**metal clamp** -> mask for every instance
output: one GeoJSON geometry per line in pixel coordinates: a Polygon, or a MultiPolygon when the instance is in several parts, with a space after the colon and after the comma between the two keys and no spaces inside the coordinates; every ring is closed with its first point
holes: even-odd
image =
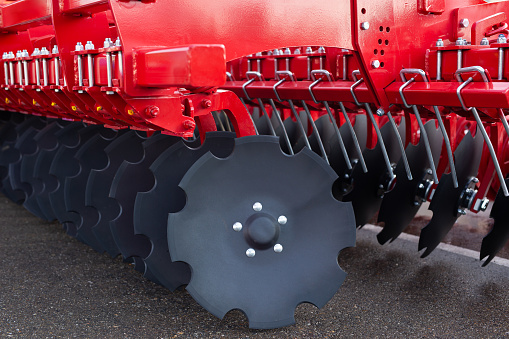
{"type": "Polygon", "coordinates": [[[254,82],[256,80],[257,77],[259,81],[263,81],[263,75],[259,72],[253,71],[249,71],[247,72],[246,73],[246,78],[249,80],[243,84],[242,87],[243,91],[245,95],[248,100],[254,100],[248,95],[247,90],[247,86],[254,82]],[[249,78],[250,75],[254,75],[256,78],[249,78]]]}
{"type": "Polygon", "coordinates": [[[363,78],[357,80],[357,76],[355,75],[359,75],[361,74],[359,70],[354,70],[352,73],[352,77],[356,82],[350,87],[350,91],[356,105],[361,106],[361,104],[357,99],[357,98],[354,92],[354,89],[361,84],[364,80],[363,78]]]}
{"type": "Polygon", "coordinates": [[[412,106],[407,103],[407,102],[404,96],[403,90],[409,85],[416,80],[414,77],[409,80],[406,79],[405,74],[417,74],[422,76],[424,82],[429,82],[429,81],[426,74],[423,70],[419,69],[402,69],[400,72],[400,76],[403,82],[406,82],[399,88],[399,92],[403,102],[403,104],[406,108],[410,108],[412,106]]]}
{"type": "Polygon", "coordinates": [[[312,90],[314,86],[315,86],[322,81],[324,80],[321,78],[316,79],[316,74],[324,74],[327,78],[329,82],[332,82],[332,77],[330,72],[326,70],[320,69],[322,70],[315,70],[311,71],[311,77],[314,82],[309,86],[309,92],[311,97],[314,102],[318,104],[319,103],[316,99],[314,95],[312,90]]]}

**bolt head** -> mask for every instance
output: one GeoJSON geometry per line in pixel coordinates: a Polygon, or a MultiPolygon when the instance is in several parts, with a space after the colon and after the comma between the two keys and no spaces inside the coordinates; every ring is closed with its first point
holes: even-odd
{"type": "Polygon", "coordinates": [[[282,215],[278,217],[278,223],[281,225],[285,225],[287,222],[287,217],[283,215],[282,215]]]}
{"type": "Polygon", "coordinates": [[[235,222],[233,225],[233,230],[237,232],[240,232],[241,231],[243,227],[241,223],[239,222],[235,222]]]}
{"type": "Polygon", "coordinates": [[[370,26],[369,23],[370,22],[362,22],[360,26],[361,30],[368,30],[370,26]]]}
{"type": "Polygon", "coordinates": [[[306,50],[306,52],[304,53],[308,54],[312,54],[313,52],[313,51],[311,47],[307,47],[306,50]]]}
{"type": "Polygon", "coordinates": [[[281,253],[283,249],[283,246],[281,244],[278,244],[274,245],[274,252],[279,253],[281,253]]]}
{"type": "Polygon", "coordinates": [[[246,250],[246,256],[251,258],[255,256],[256,253],[254,249],[250,248],[246,250]]]}
{"type": "Polygon", "coordinates": [[[148,106],[145,111],[148,116],[151,117],[157,117],[157,114],[158,116],[160,110],[159,107],[155,106],[148,106]]]}
{"type": "Polygon", "coordinates": [[[378,116],[382,116],[386,113],[385,112],[382,108],[378,108],[376,112],[376,113],[378,116]]]}
{"type": "Polygon", "coordinates": [[[257,212],[261,211],[262,209],[262,204],[259,202],[255,202],[253,205],[253,210],[257,212]]]}
{"type": "Polygon", "coordinates": [[[202,107],[204,108],[208,108],[212,106],[212,104],[211,100],[205,99],[202,102],[202,107]]]}
{"type": "Polygon", "coordinates": [[[497,39],[497,43],[507,43],[507,39],[504,34],[500,34],[497,39]]]}
{"type": "Polygon", "coordinates": [[[461,19],[459,23],[459,26],[462,28],[467,28],[469,25],[469,19],[467,18],[463,18],[465,19],[461,19]]]}
{"type": "Polygon", "coordinates": [[[480,45],[489,45],[489,40],[485,37],[481,40],[480,45]]]}
{"type": "Polygon", "coordinates": [[[189,129],[194,129],[196,125],[194,121],[189,120],[185,120],[183,124],[184,128],[188,129],[191,130],[189,129]]]}
{"type": "Polygon", "coordinates": [[[439,47],[443,47],[444,45],[444,43],[442,39],[438,39],[436,43],[436,46],[439,47]]]}
{"type": "Polygon", "coordinates": [[[380,67],[380,61],[378,60],[373,60],[371,63],[372,68],[376,69],[380,67]]]}

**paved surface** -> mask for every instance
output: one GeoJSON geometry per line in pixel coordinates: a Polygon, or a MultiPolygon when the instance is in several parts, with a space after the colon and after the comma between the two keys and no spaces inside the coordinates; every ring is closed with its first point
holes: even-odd
{"type": "Polygon", "coordinates": [[[424,260],[418,258],[415,242],[400,239],[386,247],[376,244],[374,231],[359,230],[357,247],[343,251],[340,257],[341,266],[348,272],[348,277],[339,292],[321,311],[310,305],[300,305],[296,311],[296,325],[277,330],[257,331],[247,329],[247,321],[239,311],[232,311],[221,321],[204,310],[183,290],[172,293],[146,280],[127,263],[99,254],[65,234],[57,223],[44,223],[0,195],[0,337],[65,337],[148,338],[201,337],[270,338],[380,337],[397,338],[420,337],[459,338],[471,337],[480,338],[509,337],[509,268],[501,265],[491,265],[481,269],[479,261],[465,256],[438,250],[424,260]]]}

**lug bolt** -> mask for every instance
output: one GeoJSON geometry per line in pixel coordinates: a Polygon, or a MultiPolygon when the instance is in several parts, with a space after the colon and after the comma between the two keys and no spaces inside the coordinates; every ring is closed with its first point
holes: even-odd
{"type": "Polygon", "coordinates": [[[370,26],[369,23],[370,22],[362,22],[360,26],[361,30],[368,30],[370,26]]]}
{"type": "Polygon", "coordinates": [[[280,217],[279,215],[278,222],[281,225],[285,225],[287,222],[287,217],[283,215],[281,215],[280,217]]]}
{"type": "Polygon", "coordinates": [[[240,232],[241,231],[243,227],[241,223],[239,222],[235,222],[233,225],[233,230],[237,232],[240,232]]]}
{"type": "Polygon", "coordinates": [[[155,106],[150,106],[145,109],[145,111],[146,115],[150,117],[154,117],[154,118],[158,115],[160,110],[159,107],[155,106]]]}
{"type": "Polygon", "coordinates": [[[462,28],[467,28],[469,25],[469,19],[465,18],[463,19],[461,19],[459,23],[459,26],[462,28]]]}
{"type": "Polygon", "coordinates": [[[251,258],[255,256],[256,253],[254,249],[250,248],[246,250],[246,256],[251,258]]]}
{"type": "Polygon", "coordinates": [[[374,60],[371,62],[371,66],[376,69],[380,67],[380,61],[378,60],[374,60]]]}
{"type": "Polygon", "coordinates": [[[253,205],[253,210],[258,212],[262,210],[262,204],[259,202],[255,202],[253,205]]]}
{"type": "Polygon", "coordinates": [[[274,252],[279,253],[281,253],[283,249],[283,246],[281,244],[278,244],[274,245],[274,252]]]}
{"type": "Polygon", "coordinates": [[[204,108],[208,108],[212,106],[212,104],[211,100],[206,99],[202,101],[202,107],[204,108]]]}

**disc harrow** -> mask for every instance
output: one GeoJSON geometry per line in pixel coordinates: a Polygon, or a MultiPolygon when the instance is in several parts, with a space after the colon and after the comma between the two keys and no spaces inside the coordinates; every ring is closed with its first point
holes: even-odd
{"type": "Polygon", "coordinates": [[[483,267],[506,245],[509,235],[507,210],[509,202],[509,83],[508,2],[485,3],[481,0],[433,0],[406,2],[387,0],[322,1],[311,7],[309,1],[257,0],[239,7],[235,2],[173,2],[153,0],[0,0],[2,65],[0,72],[0,192],[44,220],[61,222],[68,234],[112,257],[120,255],[147,278],[172,290],[184,285],[197,302],[220,319],[233,308],[243,311],[253,328],[274,328],[293,324],[295,308],[304,301],[322,307],[336,292],[346,277],[336,259],[342,248],[354,246],[356,228],[377,220],[383,227],[377,238],[381,244],[396,241],[426,201],[434,216],[421,231],[418,247],[422,257],[430,255],[463,214],[485,211],[493,200],[490,216],[495,222],[479,247],[483,267]],[[272,16],[270,22],[261,17],[262,13],[272,16]]]}

